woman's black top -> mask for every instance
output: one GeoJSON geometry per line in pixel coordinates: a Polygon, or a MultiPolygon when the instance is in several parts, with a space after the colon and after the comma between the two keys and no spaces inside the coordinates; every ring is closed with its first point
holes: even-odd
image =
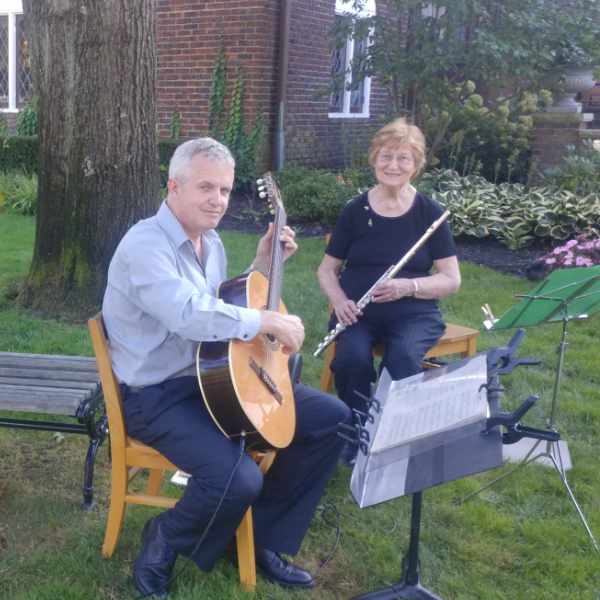
{"type": "MultiPolygon", "coordinates": [[[[340,285],[349,298],[358,301],[364,294],[387,269],[401,259],[443,212],[443,208],[435,201],[417,192],[412,205],[406,213],[397,217],[382,217],[370,208],[367,192],[347,202],[339,217],[325,253],[346,262],[340,276],[340,285]]],[[[396,276],[398,278],[410,278],[429,276],[434,261],[456,255],[456,249],[449,225],[446,220],[433,234],[396,276]]],[[[418,299],[411,296],[384,303],[369,303],[364,312],[365,317],[378,320],[437,311],[437,301],[418,299]]]]}

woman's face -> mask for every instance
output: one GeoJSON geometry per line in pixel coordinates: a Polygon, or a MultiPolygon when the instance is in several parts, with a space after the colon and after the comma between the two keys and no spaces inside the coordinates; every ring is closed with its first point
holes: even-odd
{"type": "Polygon", "coordinates": [[[374,165],[375,177],[380,184],[390,187],[402,187],[411,181],[416,172],[416,162],[411,148],[409,144],[400,144],[394,143],[383,145],[376,157],[374,165]]]}

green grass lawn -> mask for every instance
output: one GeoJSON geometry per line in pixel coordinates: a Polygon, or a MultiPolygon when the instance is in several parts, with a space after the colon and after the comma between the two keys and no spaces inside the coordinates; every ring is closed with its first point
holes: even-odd
{"type": "MultiPolygon", "coordinates": [[[[454,499],[474,490],[504,471],[489,472],[425,491],[424,498],[421,555],[422,583],[446,600],[540,599],[593,600],[600,598],[600,563],[555,472],[540,466],[529,466],[464,505],[455,505],[454,499]]],[[[0,598],[15,600],[125,599],[138,597],[130,582],[131,565],[137,553],[142,524],[156,510],[130,506],[115,555],[109,561],[100,557],[109,491],[109,460],[106,446],[99,452],[95,478],[97,507],[87,514],[80,510],[82,468],[87,444],[83,436],[66,436],[61,443],[50,433],[0,429],[0,598]]],[[[343,599],[390,584],[399,580],[400,560],[408,541],[410,498],[402,498],[363,510],[358,509],[348,491],[349,470],[339,467],[328,489],[325,501],[334,503],[341,517],[341,542],[332,560],[318,574],[318,587],[309,592],[286,592],[260,578],[255,598],[266,600],[302,598],[343,599]]],[[[568,441],[575,468],[569,472],[570,481],[596,535],[600,537],[600,486],[598,449],[600,422],[600,384],[599,317],[572,325],[561,394],[560,431],[568,441]]],[[[12,304],[15,285],[26,275],[32,251],[34,224],[31,218],[0,214],[0,350],[91,355],[85,325],[38,318],[12,304]]],[[[300,239],[300,251],[286,266],[284,296],[289,310],[303,317],[307,329],[304,380],[316,386],[322,363],[311,354],[326,330],[326,302],[319,292],[314,272],[325,247],[320,239],[300,239]]],[[[513,303],[513,295],[531,288],[530,282],[463,263],[463,286],[458,294],[443,303],[446,320],[478,327],[481,320],[480,305],[488,301],[499,315],[513,303]]],[[[521,354],[542,358],[542,366],[518,370],[505,382],[511,406],[534,392],[542,397],[526,424],[542,427],[549,407],[560,324],[529,329],[521,354]]],[[[189,565],[176,581],[171,597],[178,600],[197,599],[252,598],[239,590],[236,568],[223,559],[209,576],[189,565]]],[[[336,537],[331,514],[318,512],[297,561],[314,570],[330,551],[336,537]]],[[[225,232],[223,236],[229,254],[231,275],[245,268],[253,256],[257,236],[225,232]]],[[[479,349],[506,344],[512,332],[481,334],[479,349]]]]}

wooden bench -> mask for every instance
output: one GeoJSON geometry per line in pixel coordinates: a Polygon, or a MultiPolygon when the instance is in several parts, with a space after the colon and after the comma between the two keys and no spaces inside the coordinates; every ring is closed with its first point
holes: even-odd
{"type": "Polygon", "coordinates": [[[36,413],[70,418],[54,421],[6,417],[0,415],[0,426],[25,429],[85,434],[90,438],[84,469],[83,494],[83,507],[89,510],[93,505],[93,474],[96,454],[107,433],[107,422],[95,358],[0,352],[0,410],[22,413],[36,413]]]}

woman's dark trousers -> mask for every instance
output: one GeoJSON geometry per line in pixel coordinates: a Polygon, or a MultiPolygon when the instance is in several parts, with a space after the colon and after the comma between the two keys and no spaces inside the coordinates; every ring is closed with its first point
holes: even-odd
{"type": "Polygon", "coordinates": [[[355,392],[357,391],[367,397],[371,395],[371,385],[376,379],[373,356],[373,348],[376,343],[384,343],[384,352],[380,368],[386,368],[394,381],[422,372],[422,362],[425,355],[436,343],[443,334],[445,327],[438,311],[424,315],[410,316],[390,322],[373,324],[364,318],[343,331],[336,340],[336,353],[331,365],[338,396],[351,408],[366,412],[366,404],[355,392]]]}

